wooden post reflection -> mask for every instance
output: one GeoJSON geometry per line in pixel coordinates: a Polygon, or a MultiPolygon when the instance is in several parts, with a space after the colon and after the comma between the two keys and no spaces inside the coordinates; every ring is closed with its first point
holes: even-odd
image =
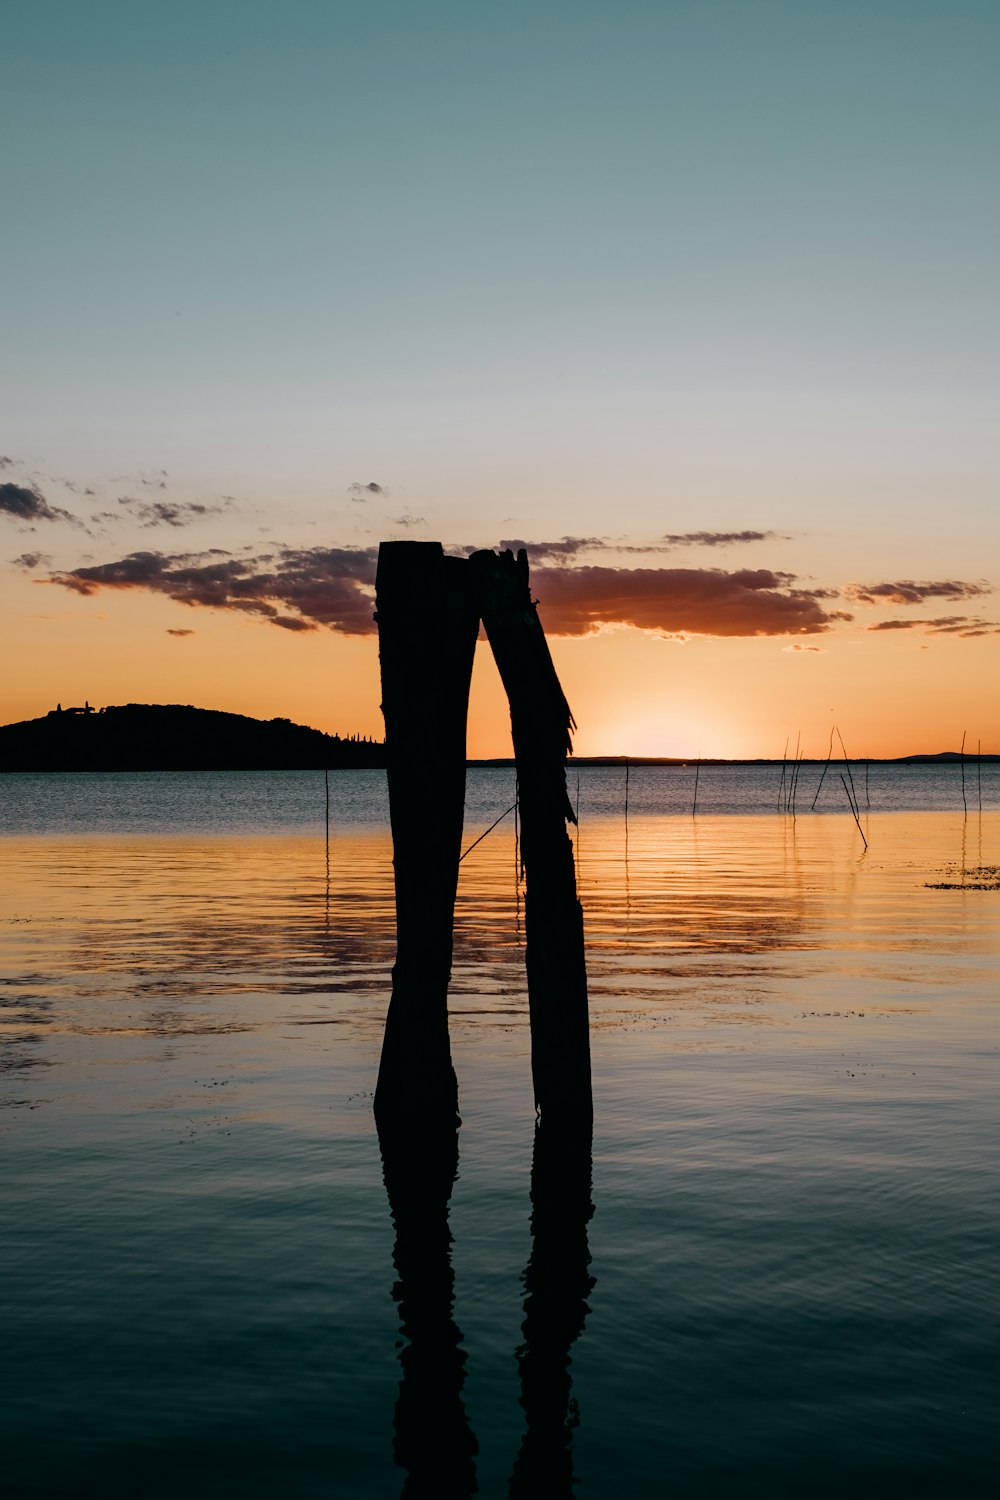
{"type": "Polygon", "coordinates": [[[591,1275],[587,1225],[593,1213],[591,1129],[584,1127],[569,1131],[542,1119],[536,1128],[531,1185],[532,1248],[524,1275],[524,1340],[516,1355],[521,1385],[520,1403],[526,1416],[525,1434],[510,1478],[509,1495],[516,1498],[545,1496],[547,1500],[558,1500],[573,1494],[572,1432],[579,1419],[570,1373],[570,1348],[582,1332],[589,1309],[587,1300],[596,1282],[591,1275]]]}
{"type": "Polygon", "coordinates": [[[392,1294],[399,1305],[401,1332],[405,1341],[399,1355],[402,1373],[394,1420],[394,1458],[406,1474],[401,1494],[409,1500],[427,1496],[439,1500],[460,1500],[477,1492],[475,1456],[479,1448],[469,1424],[462,1397],[466,1358],[461,1332],[454,1319],[454,1274],[451,1262],[452,1237],[448,1221],[450,1197],[458,1166],[458,1128],[382,1129],[379,1134],[384,1179],[395,1229],[393,1259],[397,1274],[392,1294]]]}

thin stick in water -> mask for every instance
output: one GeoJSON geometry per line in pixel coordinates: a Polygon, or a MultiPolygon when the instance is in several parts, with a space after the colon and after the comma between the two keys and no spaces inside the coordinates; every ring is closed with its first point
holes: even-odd
{"type": "Polygon", "coordinates": [[[966,784],[965,775],[965,747],[967,730],[963,730],[960,753],[961,781],[963,808],[967,816],[966,784]]]}
{"type": "Polygon", "coordinates": [[[700,771],[700,755],[696,765],[696,772],[694,788],[692,812],[692,817],[696,816],[698,791],[700,771]]]}
{"type": "Polygon", "coordinates": [[[842,747],[851,790],[851,798],[855,811],[856,817],[859,805],[854,785],[850,762],[843,739],[838,727],[836,731],[842,747]]]}
{"type": "Polygon", "coordinates": [[[788,744],[788,738],[786,738],[785,746],[783,752],[781,778],[778,796],[778,810],[781,811],[784,799],[786,776],[786,764],[788,744]]]}
{"type": "Polygon", "coordinates": [[[849,802],[853,816],[864,844],[865,849],[867,852],[868,845],[852,796],[847,783],[842,774],[840,778],[849,802]]]}
{"type": "Polygon", "coordinates": [[[519,782],[515,777],[514,829],[515,859],[515,885],[518,892],[520,880],[523,875],[520,852],[519,813],[519,782]]]}
{"type": "Polygon", "coordinates": [[[793,819],[796,814],[796,803],[798,782],[801,769],[802,756],[801,749],[801,729],[797,734],[796,751],[791,774],[789,798],[790,809],[793,819]]]}
{"type": "Polygon", "coordinates": [[[822,772],[810,810],[815,810],[816,804],[832,759],[833,736],[835,731],[831,728],[827,759],[822,772]]]}
{"type": "Polygon", "coordinates": [[[977,776],[978,798],[979,813],[981,814],[982,810],[982,794],[981,771],[981,739],[977,739],[977,776]]]}
{"type": "Polygon", "coordinates": [[[515,931],[516,937],[520,942],[520,889],[523,870],[520,851],[519,815],[519,781],[515,775],[514,833],[515,873],[515,931]]]}
{"type": "Polygon", "coordinates": [[[512,804],[509,808],[504,811],[460,856],[458,862],[461,863],[509,814],[515,811],[516,804],[512,804]]]}

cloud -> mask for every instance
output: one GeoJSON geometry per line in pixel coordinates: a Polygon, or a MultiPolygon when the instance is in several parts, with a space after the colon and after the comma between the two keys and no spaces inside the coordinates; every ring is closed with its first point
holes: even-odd
{"type": "Polygon", "coordinates": [[[164,490],[168,487],[165,482],[168,477],[167,471],[162,468],[152,470],[134,471],[130,473],[121,473],[110,476],[109,482],[116,484],[123,483],[131,485],[136,484],[146,487],[164,490]]]}
{"type": "MultiPolygon", "coordinates": [[[[294,616],[275,616],[270,623],[293,632],[309,631],[316,628],[314,624],[308,620],[294,616]]],[[[331,625],[331,628],[343,628],[343,626],[331,625]]],[[[324,623],[330,624],[332,622],[324,621],[324,623]]]]}
{"type": "Polygon", "coordinates": [[[8,455],[0,455],[0,471],[14,467],[19,461],[8,455]]]}
{"type": "Polygon", "coordinates": [[[920,604],[932,598],[956,600],[980,596],[992,592],[988,584],[953,580],[922,582],[907,580],[866,585],[853,583],[846,586],[843,593],[856,602],[877,605],[903,605],[920,604]]]}
{"type": "Polygon", "coordinates": [[[415,526],[426,525],[426,518],[421,516],[403,515],[395,518],[390,518],[393,524],[406,528],[410,528],[415,526]]]}
{"type": "Polygon", "coordinates": [[[42,566],[47,566],[51,564],[52,559],[50,555],[35,551],[24,553],[12,560],[12,565],[30,571],[42,566]]]}
{"type": "Polygon", "coordinates": [[[67,520],[76,524],[76,518],[67,511],[50,505],[36,488],[23,486],[10,482],[5,482],[0,485],[0,513],[8,514],[18,520],[31,522],[41,520],[48,521],[67,520]]]}
{"type": "Polygon", "coordinates": [[[622,624],[665,634],[694,634],[725,637],[819,633],[828,630],[833,622],[852,618],[842,611],[828,612],[810,591],[789,587],[790,575],[762,569],[729,572],[719,569],[621,569],[597,566],[561,568],[543,566],[532,571],[532,588],[538,594],[542,623],[551,635],[579,636],[591,633],[603,625],[622,624]]]}
{"type": "Polygon", "coordinates": [[[967,616],[959,615],[930,619],[924,618],[892,619],[881,621],[866,628],[871,632],[896,631],[904,630],[921,629],[930,634],[956,634],[963,637],[979,636],[990,633],[996,633],[1000,628],[997,623],[977,616],[967,616]]]}
{"type": "Polygon", "coordinates": [[[699,531],[680,534],[665,534],[661,540],[671,546],[704,546],[711,547],[775,539],[776,535],[773,531],[744,530],[736,532],[699,531]]]}
{"type": "MultiPolygon", "coordinates": [[[[826,608],[815,591],[798,587],[792,574],[767,570],[620,568],[608,566],[562,566],[555,562],[533,569],[532,586],[541,602],[541,618],[551,635],[583,636],[607,625],[623,625],[673,636],[694,634],[722,637],[819,634],[851,615],[826,608]]],[[[114,561],[51,574],[48,581],[88,597],[102,590],[138,589],[162,595],[189,606],[231,610],[256,616],[293,633],[325,627],[350,635],[371,635],[375,629],[373,617],[377,547],[299,548],[272,545],[267,550],[237,557],[221,549],[177,554],[142,549],[114,561]]]]}
{"type": "Polygon", "coordinates": [[[803,645],[798,643],[794,643],[781,649],[787,653],[811,653],[824,654],[823,649],[817,646],[809,645],[803,645]]]}
{"type": "Polygon", "coordinates": [[[87,566],[51,575],[49,580],[86,597],[105,589],[139,589],[157,593],[187,605],[232,610],[262,617],[280,628],[299,632],[325,626],[349,635],[373,634],[374,582],[377,548],[318,548],[297,549],[284,547],[258,556],[236,558],[219,548],[198,554],[167,554],[156,551],[138,551],[110,563],[87,566]]]}
{"type": "Polygon", "coordinates": [[[171,636],[180,638],[191,636],[196,633],[193,629],[185,628],[167,628],[166,633],[171,636]]]}
{"type": "Polygon", "coordinates": [[[631,544],[606,537],[583,537],[565,536],[557,541],[530,542],[523,539],[504,539],[499,543],[501,550],[509,549],[515,552],[522,548],[526,549],[531,563],[550,558],[572,558],[585,551],[600,551],[624,554],[658,554],[671,551],[678,546],[705,546],[710,547],[776,538],[774,531],[756,531],[746,530],[738,532],[718,532],[704,531],[666,535],[657,542],[649,544],[631,544]]]}
{"type": "Polygon", "coordinates": [[[389,492],[381,485],[373,481],[366,483],[355,482],[348,486],[348,492],[356,503],[363,503],[374,496],[385,496],[389,492]]]}
{"type": "MultiPolygon", "coordinates": [[[[120,506],[130,507],[130,514],[137,519],[143,528],[165,525],[177,528],[185,527],[208,516],[220,514],[232,508],[232,501],[225,501],[220,504],[210,504],[195,502],[144,501],[131,496],[120,496],[118,502],[120,506]]],[[[104,512],[99,519],[114,517],[114,513],[104,512]]]]}
{"type": "MultiPolygon", "coordinates": [[[[522,549],[526,550],[531,563],[547,558],[564,558],[573,557],[583,550],[607,549],[609,544],[605,539],[594,537],[584,538],[565,536],[560,541],[540,542],[528,542],[522,539],[509,539],[499,541],[500,551],[509,550],[515,553],[522,549]]],[[[469,551],[479,550],[470,546],[469,551]]]]}

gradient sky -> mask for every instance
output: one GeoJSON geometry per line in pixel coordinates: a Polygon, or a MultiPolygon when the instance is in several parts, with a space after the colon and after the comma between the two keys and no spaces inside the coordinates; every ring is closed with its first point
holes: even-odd
{"type": "MultiPolygon", "coordinates": [[[[0,51],[5,220],[0,390],[0,618],[5,644],[0,720],[24,719],[69,702],[181,701],[379,735],[377,650],[370,619],[371,549],[385,537],[437,538],[452,548],[527,542],[542,613],[586,753],[780,755],[787,735],[823,755],[834,720],[857,755],[973,746],[1000,752],[997,447],[1000,7],[992,0],[702,0],[698,3],[273,0],[8,0],[0,51]]],[[[471,752],[507,753],[506,709],[485,650],[474,688],[471,752]]]]}

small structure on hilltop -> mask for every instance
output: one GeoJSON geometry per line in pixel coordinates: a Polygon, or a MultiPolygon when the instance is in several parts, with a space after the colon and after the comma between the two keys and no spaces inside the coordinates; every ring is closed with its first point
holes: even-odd
{"type": "Polygon", "coordinates": [[[49,711],[47,717],[62,716],[60,715],[74,716],[89,715],[99,711],[89,704],[89,700],[86,700],[84,706],[72,706],[65,709],[58,703],[55,709],[49,711]]]}

